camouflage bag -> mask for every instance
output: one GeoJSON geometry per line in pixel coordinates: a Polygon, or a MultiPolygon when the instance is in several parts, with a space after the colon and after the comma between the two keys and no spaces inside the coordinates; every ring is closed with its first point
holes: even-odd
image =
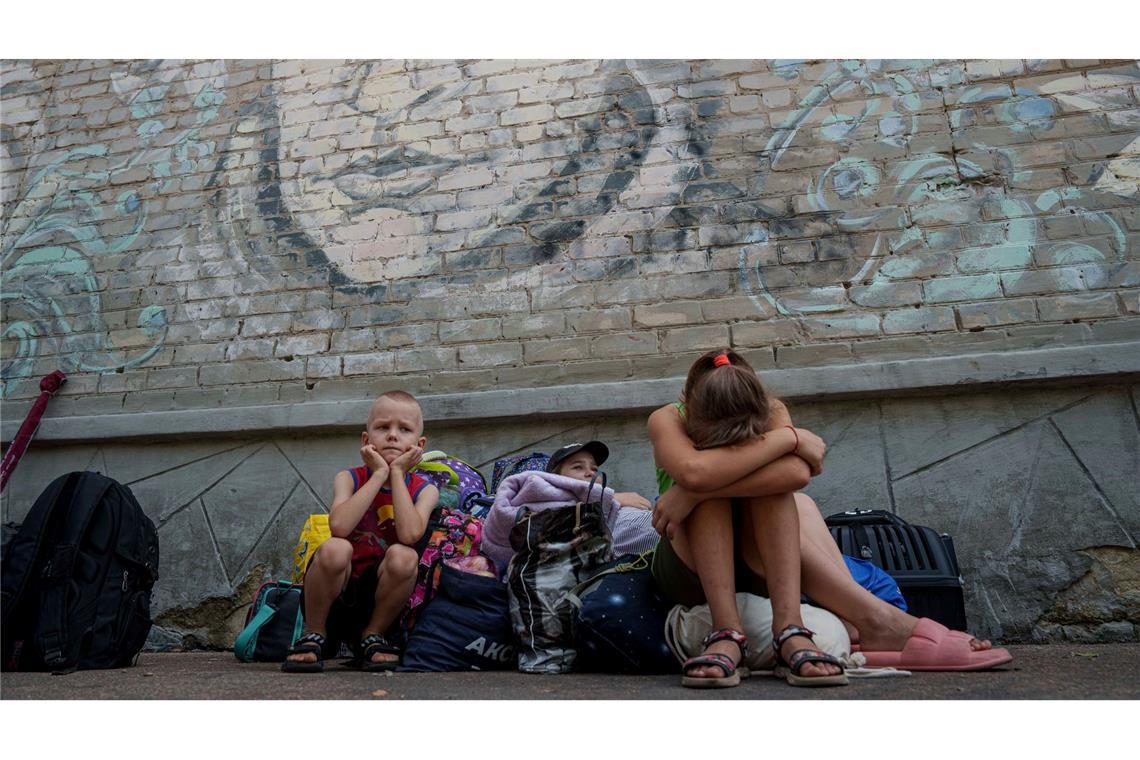
{"type": "MultiPolygon", "coordinates": [[[[602,503],[605,485],[603,473],[599,500],[535,511],[523,507],[510,534],[511,547],[515,552],[507,571],[511,622],[518,650],[519,671],[534,673],[565,673],[573,670],[576,653],[573,642],[573,606],[567,596],[576,586],[592,576],[613,558],[613,546],[602,503]]],[[[591,481],[588,500],[592,498],[595,481],[591,481]]]]}

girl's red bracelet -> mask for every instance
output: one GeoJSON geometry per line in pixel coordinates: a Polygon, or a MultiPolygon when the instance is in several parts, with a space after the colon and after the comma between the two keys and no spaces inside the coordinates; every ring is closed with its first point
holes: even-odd
{"type": "Polygon", "coordinates": [[[799,443],[798,433],[792,425],[785,425],[786,428],[791,429],[795,437],[796,443],[795,447],[792,453],[794,454],[798,451],[798,447],[799,443]]]}

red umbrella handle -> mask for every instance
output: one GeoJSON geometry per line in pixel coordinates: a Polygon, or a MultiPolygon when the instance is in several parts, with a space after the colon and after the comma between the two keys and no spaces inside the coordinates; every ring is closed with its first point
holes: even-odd
{"type": "Polygon", "coordinates": [[[66,374],[57,370],[44,377],[40,383],[41,394],[34,403],[4,456],[0,468],[0,491],[4,488],[38,428],[42,416],[50,399],[56,393],[66,380],[66,374]]]}

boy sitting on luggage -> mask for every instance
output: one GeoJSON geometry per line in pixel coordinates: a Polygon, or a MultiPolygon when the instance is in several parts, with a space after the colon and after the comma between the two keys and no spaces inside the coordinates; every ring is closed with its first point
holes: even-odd
{"type": "Polygon", "coordinates": [[[363,670],[393,670],[399,662],[400,649],[388,637],[415,586],[420,555],[427,541],[426,527],[440,496],[437,488],[410,471],[420,462],[425,442],[421,407],[412,395],[402,391],[389,391],[374,401],[361,440],[362,466],[339,472],[334,479],[329,524],[332,535],[314,554],[304,578],[302,601],[306,632],[298,639],[281,669],[287,672],[322,672],[324,658],[340,640],[349,642],[363,670]]]}

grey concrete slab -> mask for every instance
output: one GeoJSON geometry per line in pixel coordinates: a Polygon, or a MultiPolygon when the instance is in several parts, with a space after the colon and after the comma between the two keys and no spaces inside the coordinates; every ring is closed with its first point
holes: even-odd
{"type": "Polygon", "coordinates": [[[495,460],[509,455],[534,451],[548,452],[559,445],[561,441],[589,437],[594,420],[587,417],[576,417],[556,420],[527,419],[462,423],[456,426],[445,421],[434,421],[427,424],[428,448],[458,454],[490,479],[495,460]]]}
{"type": "Polygon", "coordinates": [[[235,446],[233,442],[214,441],[213,445],[199,444],[190,446],[188,452],[177,445],[147,448],[142,451],[135,450],[135,458],[140,461],[131,468],[137,473],[141,470],[148,475],[137,480],[122,480],[128,485],[143,508],[158,523],[164,522],[175,510],[196,499],[236,468],[249,460],[262,446],[257,443],[235,446]]]}
{"type": "Polygon", "coordinates": [[[1056,428],[1052,426],[1044,429],[1033,486],[1020,509],[1012,548],[1043,555],[1062,547],[1076,549],[1107,545],[1135,547],[1135,542],[1093,478],[1061,438],[1056,428]]]}
{"type": "Polygon", "coordinates": [[[261,537],[270,521],[298,486],[300,479],[279,450],[271,446],[265,446],[205,492],[201,496],[222,561],[231,582],[236,582],[236,570],[261,537]]]}
{"type": "Polygon", "coordinates": [[[178,470],[197,473],[200,489],[213,479],[201,482],[210,473],[225,470],[252,452],[248,441],[187,437],[162,446],[140,446],[132,443],[106,442],[101,447],[108,469],[108,474],[133,488],[147,479],[158,477],[159,482],[163,474],[178,470]]]}
{"type": "MultiPolygon", "coordinates": [[[[1133,342],[928,358],[765,371],[765,380],[786,398],[834,399],[856,396],[876,396],[900,390],[913,391],[990,385],[997,383],[1129,377],[1140,375],[1140,348],[1133,342]]],[[[44,441],[78,441],[158,438],[193,435],[227,435],[353,429],[367,416],[368,400],[248,406],[224,409],[177,410],[64,417],[45,416],[37,436],[44,441]]],[[[673,378],[429,395],[421,397],[426,421],[459,421],[525,417],[548,418],[643,412],[674,400],[683,378],[673,378]]],[[[15,420],[0,425],[0,437],[9,442],[19,426],[15,420]]]]}
{"type": "Polygon", "coordinates": [[[55,479],[69,472],[81,469],[90,461],[98,449],[98,445],[55,447],[37,447],[34,440],[10,477],[5,492],[10,495],[9,513],[5,518],[18,522],[22,521],[38,495],[55,479]]]}
{"type": "Polygon", "coordinates": [[[1122,390],[1099,394],[1090,401],[1054,415],[1052,419],[1062,437],[1083,469],[1087,470],[1098,491],[1103,497],[1107,508],[1117,516],[1133,547],[1140,538],[1140,428],[1127,392],[1122,390]]]}
{"type": "Polygon", "coordinates": [[[90,458],[85,465],[78,469],[94,471],[109,475],[110,471],[108,466],[106,457],[102,445],[92,451],[90,458]]]}
{"type": "Polygon", "coordinates": [[[828,445],[823,474],[812,479],[805,491],[814,498],[824,516],[850,509],[892,509],[880,421],[878,402],[846,402],[817,407],[792,408],[793,422],[822,436],[828,445]]]}
{"type": "Polygon", "coordinates": [[[991,587],[1008,583],[1000,573],[988,573],[983,582],[979,578],[979,568],[984,558],[1004,558],[1015,533],[1010,516],[1023,502],[1031,482],[1031,472],[1042,425],[1036,425],[970,450],[937,466],[894,482],[893,487],[898,513],[908,521],[949,533],[954,539],[963,575],[967,580],[966,595],[967,614],[972,629],[984,635],[997,635],[1014,617],[1026,626],[1028,614],[1020,609],[994,609],[986,593],[991,587]]]}
{"type": "Polygon", "coordinates": [[[324,506],[298,479],[296,486],[278,510],[271,517],[248,554],[231,570],[234,581],[239,583],[251,573],[259,573],[267,578],[289,580],[293,569],[292,550],[296,545],[302,527],[309,515],[326,512],[324,506]]]}
{"type": "Polygon", "coordinates": [[[847,687],[820,689],[793,688],[776,679],[757,675],[730,689],[682,689],[678,676],[625,676],[602,674],[530,675],[516,672],[372,674],[352,671],[331,663],[323,674],[302,676],[282,673],[275,663],[241,664],[229,652],[143,653],[135,667],[106,671],[81,671],[61,677],[43,673],[4,673],[2,699],[7,700],[87,700],[120,699],[153,700],[221,699],[346,700],[664,700],[714,701],[759,700],[973,700],[1140,699],[1140,685],[1133,675],[1140,670],[1140,645],[1136,644],[1012,646],[1013,662],[1003,668],[979,673],[916,673],[909,677],[855,680],[847,687]]]}
{"type": "Polygon", "coordinates": [[[224,570],[200,500],[196,500],[177,513],[159,529],[160,555],[160,576],[155,585],[152,597],[152,610],[159,612],[178,607],[192,607],[211,597],[229,596],[234,590],[224,570]]]}
{"type": "Polygon", "coordinates": [[[360,443],[359,436],[347,431],[342,434],[277,439],[273,441],[308,489],[315,493],[327,511],[331,505],[333,480],[338,471],[351,467],[358,466],[361,462],[359,453],[360,443]]]}
{"type": "Polygon", "coordinates": [[[1046,415],[1058,409],[1095,395],[1096,389],[1043,390],[1020,388],[1002,393],[932,398],[884,399],[884,433],[893,476],[899,478],[935,462],[1046,415]]]}
{"type": "Polygon", "coordinates": [[[1028,637],[1057,592],[1073,583],[1089,569],[1089,559],[1078,552],[1087,547],[1128,543],[1121,526],[1105,508],[1102,498],[1047,419],[1042,420],[976,447],[893,484],[900,515],[910,521],[948,532],[954,537],[963,574],[967,580],[967,612],[973,629],[984,635],[1028,637]]]}

